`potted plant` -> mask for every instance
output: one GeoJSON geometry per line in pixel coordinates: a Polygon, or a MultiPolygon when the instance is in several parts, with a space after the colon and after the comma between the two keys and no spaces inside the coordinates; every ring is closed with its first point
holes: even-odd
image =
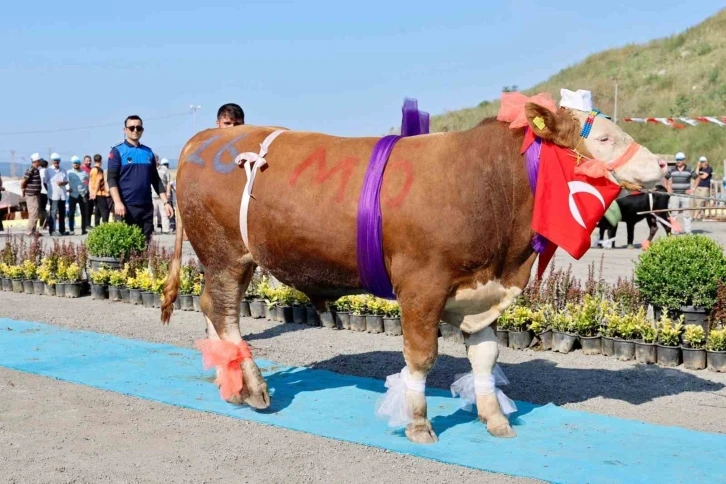
{"type": "Polygon", "coordinates": [[[78,263],[72,262],[66,267],[64,284],[64,297],[69,298],[79,298],[82,294],[82,269],[78,263]]]}
{"type": "Polygon", "coordinates": [[[40,268],[40,264],[36,264],[31,262],[32,266],[32,272],[26,270],[26,277],[31,279],[33,290],[33,294],[38,295],[44,295],[45,291],[45,282],[40,279],[40,274],[39,272],[40,268]]]}
{"type": "Polygon", "coordinates": [[[162,276],[158,276],[153,278],[152,288],[153,298],[153,307],[157,308],[161,308],[162,301],[163,295],[163,288],[166,281],[166,276],[164,275],[162,276]]]}
{"type": "Polygon", "coordinates": [[[65,286],[67,265],[65,261],[59,258],[57,262],[57,268],[55,274],[55,295],[58,297],[65,297],[65,286]]]}
{"type": "Polygon", "coordinates": [[[93,270],[91,273],[91,295],[93,300],[102,299],[106,299],[109,297],[108,292],[108,287],[111,271],[104,266],[99,269],[93,270]]]}
{"type": "Polygon", "coordinates": [[[574,317],[574,328],[580,339],[580,343],[584,354],[589,355],[602,354],[600,329],[602,315],[607,307],[605,302],[601,303],[597,298],[587,293],[584,298],[582,306],[576,313],[574,317]]]}
{"type": "Polygon", "coordinates": [[[29,294],[34,294],[35,292],[33,283],[36,279],[37,266],[34,261],[29,259],[25,259],[21,265],[23,292],[29,294]]]}
{"type": "Polygon", "coordinates": [[[192,300],[193,310],[197,312],[202,312],[200,300],[203,288],[204,279],[204,275],[201,273],[196,275],[192,288],[192,300]]]}
{"type": "Polygon", "coordinates": [[[306,314],[306,323],[311,326],[320,326],[320,319],[317,310],[313,304],[308,300],[305,306],[306,314]]]}
{"type": "Polygon", "coordinates": [[[12,292],[12,281],[8,274],[9,265],[4,262],[0,262],[0,278],[2,291],[7,292],[12,292]]]}
{"type": "Polygon", "coordinates": [[[366,330],[366,319],[365,315],[367,311],[367,298],[363,295],[350,296],[350,307],[351,311],[350,318],[350,328],[352,331],[363,332],[366,330]]]}
{"type": "Polygon", "coordinates": [[[683,326],[684,315],[681,315],[676,325],[667,315],[664,310],[658,325],[657,363],[661,366],[675,367],[681,364],[680,336],[683,326]]]}
{"type": "Polygon", "coordinates": [[[154,279],[149,268],[147,267],[137,273],[136,279],[136,283],[141,292],[141,298],[143,306],[147,308],[153,308],[154,298],[153,287],[154,279]]]}
{"type": "Polygon", "coordinates": [[[402,335],[401,314],[400,306],[397,301],[385,301],[384,308],[384,315],[383,320],[385,335],[398,336],[402,335]]]}
{"type": "Polygon", "coordinates": [[[621,304],[617,302],[614,302],[609,305],[608,311],[603,314],[603,323],[601,329],[601,342],[602,354],[605,356],[615,356],[614,345],[615,338],[618,334],[618,326],[621,320],[621,314],[622,308],[621,304]]]}
{"type": "Polygon", "coordinates": [[[507,309],[506,308],[495,322],[496,328],[496,333],[497,337],[498,345],[505,348],[509,346],[509,331],[512,326],[512,312],[514,308],[511,304],[507,309]]]}
{"type": "Polygon", "coordinates": [[[533,318],[533,311],[526,307],[517,305],[512,309],[511,316],[511,326],[509,330],[509,347],[516,350],[524,349],[528,348],[532,341],[532,333],[529,328],[533,318]]]}
{"type": "Polygon", "coordinates": [[[276,296],[279,306],[277,310],[279,321],[286,324],[294,323],[293,306],[296,297],[295,290],[291,287],[283,285],[276,289],[276,296]]]}
{"type": "Polygon", "coordinates": [[[120,269],[122,260],[127,259],[134,251],[142,252],[146,245],[146,240],[140,228],[134,225],[128,225],[124,222],[111,222],[95,228],[89,235],[87,241],[87,248],[92,270],[99,270],[103,264],[112,269],[120,269]]]}
{"type": "Polygon", "coordinates": [[[692,370],[700,370],[706,368],[707,362],[707,354],[705,349],[706,339],[706,335],[702,326],[693,324],[689,324],[684,327],[683,341],[681,346],[684,368],[692,370]]]}
{"type": "Polygon", "coordinates": [[[350,328],[350,296],[344,296],[334,301],[332,308],[336,324],[339,328],[349,330],[350,328]]]}
{"type": "Polygon", "coordinates": [[[111,301],[116,302],[122,301],[122,288],[124,285],[125,279],[123,270],[110,270],[108,278],[108,297],[111,301]]]}
{"type": "Polygon", "coordinates": [[[721,372],[726,372],[726,329],[712,330],[708,336],[707,351],[708,370],[712,371],[721,372]]]}
{"type": "Polygon", "coordinates": [[[694,234],[675,237],[666,237],[656,240],[647,251],[642,253],[636,263],[635,274],[636,282],[645,299],[656,308],[672,308],[685,316],[684,322],[690,324],[700,324],[708,335],[708,313],[716,302],[718,282],[726,277],[726,257],[721,246],[709,237],[694,234]]]}
{"type": "Polygon", "coordinates": [[[652,364],[657,362],[657,348],[655,344],[658,339],[658,330],[651,322],[646,320],[641,322],[638,331],[641,337],[641,338],[635,341],[635,351],[636,361],[645,364],[652,364]]]}
{"type": "Polygon", "coordinates": [[[568,353],[573,350],[577,341],[577,336],[574,332],[575,324],[575,317],[577,313],[577,308],[571,303],[567,303],[565,308],[556,312],[552,322],[553,332],[553,350],[562,353],[568,353]]]}
{"type": "Polygon", "coordinates": [[[532,320],[529,328],[536,336],[540,344],[539,346],[541,350],[552,350],[552,330],[549,321],[552,320],[554,313],[554,308],[549,304],[544,304],[536,313],[532,320]]]}
{"type": "Polygon", "coordinates": [[[383,333],[384,331],[383,319],[385,303],[383,299],[368,295],[366,305],[367,309],[366,320],[366,331],[369,333],[383,333]]]}
{"type": "Polygon", "coordinates": [[[42,260],[37,270],[38,279],[44,284],[43,290],[43,294],[47,296],[55,296],[55,283],[56,261],[51,257],[44,257],[42,260]]]}
{"type": "Polygon", "coordinates": [[[307,324],[307,314],[306,305],[309,300],[305,294],[293,288],[291,301],[292,305],[293,320],[295,324],[307,324]]]}
{"type": "Polygon", "coordinates": [[[635,348],[634,341],[638,338],[640,327],[644,321],[647,321],[646,316],[645,309],[641,307],[635,314],[626,314],[621,317],[617,324],[617,332],[613,343],[615,357],[621,361],[629,361],[635,359],[635,348]]]}
{"type": "Polygon", "coordinates": [[[142,303],[141,289],[137,277],[131,275],[131,271],[130,271],[125,284],[129,291],[128,303],[134,305],[141,305],[142,303]]]}
{"type": "Polygon", "coordinates": [[[7,269],[7,275],[11,281],[12,287],[12,292],[17,293],[22,293],[24,290],[22,279],[23,275],[22,266],[20,265],[9,265],[7,269]]]}
{"type": "Polygon", "coordinates": [[[250,307],[251,317],[255,319],[260,319],[265,317],[266,304],[267,304],[264,298],[264,294],[266,290],[267,284],[265,276],[263,276],[258,280],[253,279],[248,289],[248,296],[250,299],[250,307]]]}

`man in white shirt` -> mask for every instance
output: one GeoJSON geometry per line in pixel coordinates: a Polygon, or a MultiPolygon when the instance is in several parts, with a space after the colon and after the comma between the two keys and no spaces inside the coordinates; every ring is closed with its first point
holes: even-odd
{"type": "MultiPolygon", "coordinates": [[[[152,197],[154,204],[155,217],[157,221],[156,228],[161,224],[162,233],[169,233],[170,229],[170,220],[164,209],[164,203],[156,193],[152,189],[152,197]]],[[[170,189],[169,185],[170,181],[169,166],[169,162],[167,158],[162,158],[157,169],[163,189],[166,193],[168,202],[172,202],[169,198],[170,194],[170,189]]]]}
{"type": "Polygon", "coordinates": [[[52,166],[47,168],[44,183],[48,192],[48,197],[51,203],[50,217],[48,222],[49,226],[49,233],[54,236],[61,235],[67,235],[65,225],[67,192],[68,178],[64,169],[60,168],[61,159],[59,153],[52,153],[51,158],[52,166]],[[57,227],[56,224],[56,216],[57,218],[57,227]]]}

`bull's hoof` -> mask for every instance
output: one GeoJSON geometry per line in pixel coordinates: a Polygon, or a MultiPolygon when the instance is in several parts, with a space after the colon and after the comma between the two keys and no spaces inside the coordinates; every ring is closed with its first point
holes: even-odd
{"type": "Polygon", "coordinates": [[[266,409],[270,406],[271,402],[269,393],[266,390],[261,393],[252,395],[243,401],[251,407],[258,410],[262,410],[266,409]]]}
{"type": "Polygon", "coordinates": [[[238,394],[232,395],[226,399],[227,402],[234,405],[243,405],[250,396],[249,391],[245,388],[238,394]]]}
{"type": "Polygon", "coordinates": [[[485,418],[480,412],[479,416],[479,420],[487,425],[487,429],[490,434],[491,435],[498,438],[512,438],[516,436],[516,434],[512,428],[507,418],[497,409],[497,413],[490,414],[491,416],[489,419],[485,418]]]}
{"type": "Polygon", "coordinates": [[[411,442],[419,444],[430,444],[438,442],[438,438],[432,428],[430,422],[426,419],[425,423],[412,423],[407,426],[405,433],[407,437],[411,442]]]}
{"type": "Polygon", "coordinates": [[[490,434],[494,437],[501,438],[512,438],[516,437],[516,433],[510,425],[509,423],[505,423],[495,426],[491,426],[487,423],[487,429],[490,434]]]}

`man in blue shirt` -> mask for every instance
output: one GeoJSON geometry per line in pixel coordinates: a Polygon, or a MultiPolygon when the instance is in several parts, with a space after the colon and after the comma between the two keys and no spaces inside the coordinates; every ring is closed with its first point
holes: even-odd
{"type": "Polygon", "coordinates": [[[114,204],[115,220],[124,220],[127,224],[139,226],[149,242],[154,228],[153,223],[154,209],[150,187],[154,189],[164,203],[164,209],[168,217],[173,216],[173,209],[166,196],[166,188],[161,182],[156,167],[155,156],[150,148],[140,143],[140,139],[144,130],[141,118],[135,114],[126,118],[124,125],[125,140],[112,148],[108,158],[108,185],[114,204]]]}

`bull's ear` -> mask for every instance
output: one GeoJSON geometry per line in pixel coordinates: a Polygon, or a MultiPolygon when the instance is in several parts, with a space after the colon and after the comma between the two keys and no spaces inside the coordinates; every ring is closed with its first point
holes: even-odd
{"type": "Polygon", "coordinates": [[[525,113],[528,124],[533,133],[544,140],[553,141],[557,132],[558,118],[557,114],[542,106],[535,103],[529,102],[525,104],[525,113]]]}
{"type": "Polygon", "coordinates": [[[543,139],[564,147],[573,148],[576,144],[579,131],[579,122],[572,117],[565,109],[561,108],[554,112],[542,106],[535,103],[526,103],[525,108],[525,113],[530,129],[532,129],[535,135],[543,139]]]}

